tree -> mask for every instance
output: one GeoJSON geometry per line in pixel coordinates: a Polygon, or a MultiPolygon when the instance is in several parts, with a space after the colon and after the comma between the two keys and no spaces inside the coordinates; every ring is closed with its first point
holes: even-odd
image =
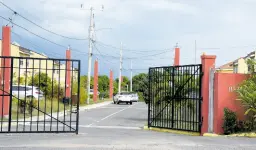
{"type": "MultiPolygon", "coordinates": [[[[87,77],[85,76],[81,76],[80,79],[80,87],[79,88],[80,92],[80,96],[79,103],[81,104],[85,104],[86,100],[88,96],[87,89],[86,91],[85,84],[87,82],[81,82],[81,81],[85,81],[83,80],[87,77]]],[[[78,94],[78,83],[75,79],[72,84],[72,94],[74,95],[78,94]]]]}
{"type": "MultiPolygon", "coordinates": [[[[122,76],[123,80],[121,84],[121,91],[126,91],[127,89],[126,85],[127,86],[128,84],[128,89],[129,91],[130,83],[130,79],[129,81],[128,77],[124,76],[122,76]]],[[[117,88],[118,88],[119,80],[119,78],[116,78],[115,80],[117,84],[117,88]]]]}
{"type": "Polygon", "coordinates": [[[53,90],[52,87],[52,81],[50,77],[46,75],[48,74],[44,73],[40,73],[39,75],[39,73],[35,75],[34,78],[31,78],[28,84],[32,86],[36,86],[40,88],[40,90],[44,92],[44,94],[49,95],[51,94],[53,90]]]}
{"type": "Polygon", "coordinates": [[[255,124],[256,120],[256,80],[255,67],[256,63],[255,60],[250,59],[247,61],[248,67],[249,69],[250,67],[250,75],[248,79],[242,82],[242,83],[236,91],[238,93],[238,97],[240,98],[242,103],[246,108],[247,109],[245,113],[249,118],[252,118],[252,126],[255,124]]]}
{"type": "Polygon", "coordinates": [[[138,92],[139,94],[139,98],[140,100],[144,100],[147,104],[148,100],[148,75],[144,73],[140,73],[140,74],[134,76],[133,79],[133,90],[134,92],[138,92]]]}
{"type": "Polygon", "coordinates": [[[99,76],[98,79],[98,88],[99,92],[105,92],[109,91],[109,79],[107,75],[101,75],[103,76],[99,76]]]}

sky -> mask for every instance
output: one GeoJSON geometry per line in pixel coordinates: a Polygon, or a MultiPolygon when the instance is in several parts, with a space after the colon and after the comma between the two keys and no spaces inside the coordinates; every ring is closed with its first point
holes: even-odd
{"type": "MultiPolygon", "coordinates": [[[[20,14],[28,19],[45,28],[56,33],[69,37],[81,39],[87,39],[90,17],[90,7],[94,7],[95,36],[94,41],[92,68],[93,69],[94,60],[98,59],[99,63],[99,74],[109,75],[110,68],[114,71],[114,76],[117,77],[119,73],[119,49],[122,41],[123,45],[123,75],[130,76],[131,57],[134,71],[133,74],[137,74],[141,72],[147,72],[149,67],[162,66],[169,66],[173,65],[174,48],[177,42],[181,52],[180,61],[181,65],[200,63],[200,57],[203,53],[217,56],[216,62],[216,66],[219,66],[246,55],[250,52],[255,50],[256,20],[256,7],[256,0],[216,0],[212,1],[200,0],[92,0],[8,0],[0,0],[20,14]],[[80,8],[83,3],[84,9],[80,8]],[[102,12],[102,5],[104,5],[104,9],[102,12]]],[[[14,25],[12,29],[12,42],[17,42],[22,46],[36,51],[46,53],[49,57],[60,58],[65,58],[65,51],[70,45],[72,53],[72,59],[77,59],[81,60],[81,75],[87,74],[88,62],[88,40],[73,40],[61,37],[45,31],[27,21],[19,16],[14,16],[12,11],[0,4],[0,13],[2,17],[8,18],[12,18],[13,22],[44,38],[64,46],[60,47],[42,39],[14,25]]],[[[0,19],[1,25],[7,25],[7,21],[0,19]]]]}

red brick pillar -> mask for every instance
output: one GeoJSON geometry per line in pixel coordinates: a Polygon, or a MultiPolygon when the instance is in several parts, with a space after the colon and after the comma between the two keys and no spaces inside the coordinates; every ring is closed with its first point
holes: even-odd
{"type": "MultiPolygon", "coordinates": [[[[0,94],[3,95],[8,95],[10,92],[10,76],[11,68],[10,70],[11,64],[11,59],[7,58],[1,58],[1,85],[3,88],[3,92],[1,89],[0,94]]],[[[4,26],[2,29],[2,56],[11,56],[11,51],[10,47],[11,39],[11,27],[7,26],[4,26]]],[[[8,115],[9,113],[10,96],[0,96],[0,115],[3,116],[8,115]]]]}
{"type": "Polygon", "coordinates": [[[203,120],[202,125],[201,132],[202,136],[203,134],[208,132],[208,122],[209,104],[209,78],[210,70],[211,68],[215,68],[215,62],[216,56],[214,55],[204,55],[204,53],[201,57],[202,69],[203,74],[202,81],[202,97],[203,97],[201,114],[202,114],[203,120]]]}
{"type": "Polygon", "coordinates": [[[69,48],[67,51],[66,49],[66,60],[67,58],[66,66],[67,64],[66,69],[66,95],[64,96],[71,98],[71,68],[72,70],[71,65],[71,61],[68,60],[71,60],[71,52],[69,48]]]}
{"type": "Polygon", "coordinates": [[[113,97],[113,72],[114,71],[110,70],[110,74],[109,85],[109,98],[112,99],[113,97]]]}
{"type": "Polygon", "coordinates": [[[94,102],[96,102],[98,97],[98,60],[95,60],[94,69],[94,85],[93,94],[93,98],[94,102]]]}
{"type": "Polygon", "coordinates": [[[180,64],[180,48],[177,46],[175,49],[174,63],[174,66],[179,66],[180,64]]]}

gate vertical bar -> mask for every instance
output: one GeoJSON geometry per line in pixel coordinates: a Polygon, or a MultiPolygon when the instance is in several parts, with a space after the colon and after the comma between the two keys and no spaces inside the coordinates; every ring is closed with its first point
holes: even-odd
{"type": "Polygon", "coordinates": [[[203,121],[202,118],[203,120],[202,115],[202,110],[201,112],[202,106],[202,100],[203,102],[202,95],[202,78],[203,74],[202,69],[202,65],[200,65],[200,69],[199,73],[200,71],[199,75],[200,79],[199,80],[200,83],[198,84],[200,84],[199,89],[199,97],[200,99],[198,103],[199,103],[199,116],[198,114],[199,119],[198,122],[199,120],[198,127],[200,129],[198,129],[201,134],[202,122],[203,121]]]}
{"type": "Polygon", "coordinates": [[[8,132],[12,131],[11,130],[11,123],[12,115],[11,117],[12,113],[12,91],[13,77],[13,58],[9,58],[11,59],[11,69],[10,67],[11,71],[10,84],[10,94],[9,92],[10,96],[9,94],[10,98],[9,111],[9,119],[8,132]]]}
{"type": "Polygon", "coordinates": [[[78,75],[78,96],[77,105],[77,109],[76,124],[76,134],[78,134],[79,120],[79,111],[80,97],[80,68],[81,70],[80,65],[80,59],[78,62],[78,72],[79,70],[78,75]]]}
{"type": "Polygon", "coordinates": [[[148,90],[148,128],[150,128],[150,110],[151,96],[151,76],[150,72],[151,74],[151,70],[149,67],[148,78],[149,83],[148,87],[149,85],[148,90]]]}
{"type": "MultiPolygon", "coordinates": [[[[173,67],[172,70],[172,88],[171,86],[172,90],[172,94],[171,94],[173,98],[174,94],[175,84],[174,86],[175,79],[174,81],[175,73],[175,67],[173,67]]],[[[174,125],[174,99],[170,100],[172,101],[172,129],[174,125]]]]}

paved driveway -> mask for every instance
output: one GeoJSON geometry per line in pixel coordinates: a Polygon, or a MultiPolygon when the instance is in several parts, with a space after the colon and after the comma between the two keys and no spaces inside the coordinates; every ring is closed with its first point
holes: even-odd
{"type": "Polygon", "coordinates": [[[146,131],[141,129],[147,121],[147,106],[143,103],[134,103],[134,105],[116,105],[112,104],[99,108],[84,111],[80,113],[80,122],[79,135],[71,134],[8,134],[0,134],[0,149],[67,149],[106,150],[114,149],[112,150],[163,150],[167,149],[188,150],[198,149],[203,150],[224,150],[228,149],[233,150],[252,149],[256,149],[256,139],[245,138],[205,137],[197,137],[193,136],[177,135],[169,133],[163,133],[151,131],[146,131]]]}

